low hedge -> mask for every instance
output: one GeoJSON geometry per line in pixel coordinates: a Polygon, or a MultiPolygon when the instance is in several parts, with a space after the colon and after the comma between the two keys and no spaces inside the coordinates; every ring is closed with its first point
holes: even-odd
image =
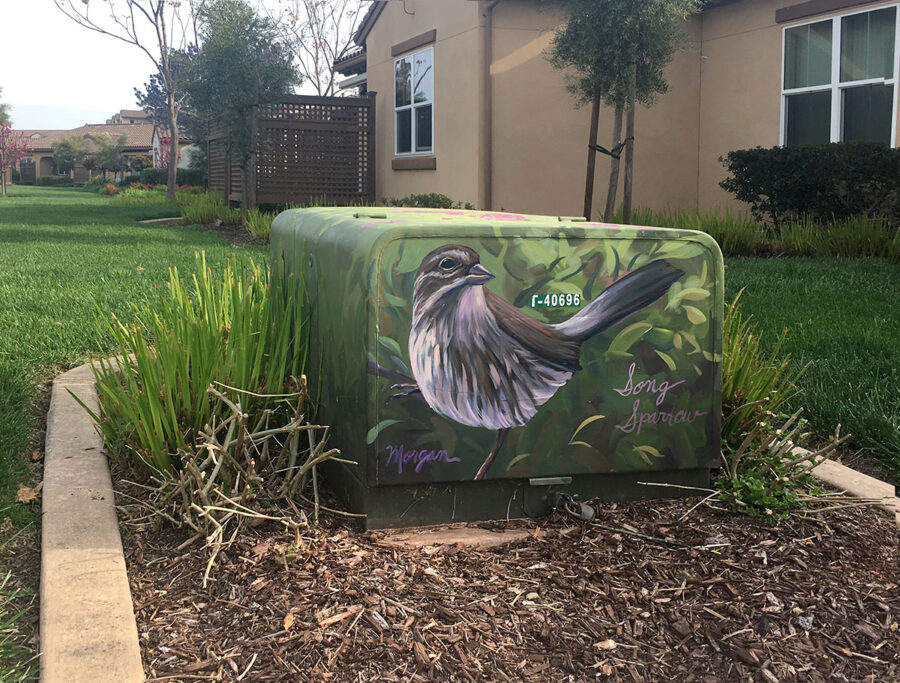
{"type": "Polygon", "coordinates": [[[35,186],[69,187],[73,186],[73,182],[71,178],[64,176],[38,176],[35,180],[35,186]]]}
{"type": "Polygon", "coordinates": [[[753,215],[757,220],[770,222],[778,232],[783,223],[792,219],[810,219],[821,224],[833,221],[843,221],[859,216],[883,218],[893,225],[900,223],[900,149],[888,147],[880,143],[854,142],[738,150],[730,152],[721,160],[731,175],[719,185],[740,200],[749,204],[753,215]]]}
{"type": "MultiPolygon", "coordinates": [[[[205,174],[202,170],[178,168],[176,172],[176,185],[205,186],[206,182],[205,174]]],[[[139,181],[146,184],[155,185],[166,185],[168,181],[168,170],[164,168],[149,168],[141,171],[139,181]]]]}

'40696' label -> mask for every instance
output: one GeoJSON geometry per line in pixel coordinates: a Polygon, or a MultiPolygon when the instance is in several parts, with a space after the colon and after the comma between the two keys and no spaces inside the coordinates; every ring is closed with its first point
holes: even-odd
{"type": "Polygon", "coordinates": [[[570,307],[579,306],[583,303],[581,294],[564,293],[546,293],[544,294],[533,294],[531,300],[531,307],[570,307]]]}

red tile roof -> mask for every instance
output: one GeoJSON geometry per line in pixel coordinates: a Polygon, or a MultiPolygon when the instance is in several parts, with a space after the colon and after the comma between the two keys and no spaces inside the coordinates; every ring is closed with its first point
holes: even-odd
{"type": "Polygon", "coordinates": [[[127,139],[124,150],[134,152],[144,150],[149,150],[152,146],[154,124],[87,124],[77,128],[68,130],[20,130],[28,140],[29,148],[34,151],[50,151],[53,143],[61,139],[75,136],[91,138],[101,134],[109,134],[114,140],[124,134],[127,139]]]}

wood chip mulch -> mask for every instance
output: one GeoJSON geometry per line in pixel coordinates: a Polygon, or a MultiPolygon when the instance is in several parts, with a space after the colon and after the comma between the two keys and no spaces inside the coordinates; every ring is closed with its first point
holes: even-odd
{"type": "MultiPolygon", "coordinates": [[[[383,532],[364,532],[342,522],[326,520],[295,549],[293,538],[275,529],[257,528],[236,542],[216,569],[208,589],[200,587],[206,556],[198,545],[176,552],[185,535],[166,529],[138,531],[125,523],[123,535],[146,672],[150,681],[590,681],[900,681],[900,533],[893,521],[875,507],[840,510],[820,519],[792,519],[775,528],[701,505],[690,511],[699,499],[682,499],[599,506],[594,524],[557,515],[538,521],[480,526],[488,528],[520,527],[532,530],[527,540],[489,550],[452,545],[412,549],[388,546],[383,532]],[[646,540],[633,532],[671,541],[646,540]]],[[[119,498],[126,517],[130,500],[119,498]]]]}

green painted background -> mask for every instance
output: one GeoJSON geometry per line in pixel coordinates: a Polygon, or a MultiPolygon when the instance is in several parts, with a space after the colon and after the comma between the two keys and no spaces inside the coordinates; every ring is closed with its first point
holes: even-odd
{"type": "Polygon", "coordinates": [[[720,370],[723,276],[722,258],[716,243],[703,233],[591,224],[546,217],[462,211],[339,208],[292,210],[278,216],[272,230],[273,281],[286,272],[305,272],[310,293],[311,380],[320,392],[320,421],[332,425],[331,441],[358,464],[351,474],[371,486],[471,479],[489,451],[496,432],[460,425],[433,412],[425,403],[408,397],[389,402],[392,381],[366,373],[367,361],[411,377],[408,348],[414,278],[423,257],[438,245],[459,244],[476,249],[484,266],[497,277],[486,285],[491,291],[543,322],[558,323],[572,315],[578,308],[529,308],[532,293],[580,293],[583,307],[623,274],[655,260],[666,260],[686,272],[661,299],[582,345],[581,369],[525,426],[511,431],[487,478],[706,468],[719,456],[720,370]],[[647,424],[629,434],[615,427],[630,420],[635,399],[640,398],[639,412],[701,411],[706,414],[692,422],[675,425],[647,424]],[[419,472],[407,465],[401,474],[388,460],[389,446],[444,451],[451,462],[426,462],[419,472]],[[658,408],[650,392],[624,398],[612,389],[625,387],[631,363],[635,365],[633,381],[681,382],[658,408]]]}

